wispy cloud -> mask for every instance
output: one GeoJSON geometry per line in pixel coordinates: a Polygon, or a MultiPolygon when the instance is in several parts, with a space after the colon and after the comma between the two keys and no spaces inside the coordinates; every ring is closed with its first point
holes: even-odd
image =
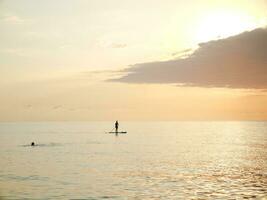
{"type": "Polygon", "coordinates": [[[62,106],[60,105],[56,105],[52,107],[54,108],[52,109],[56,110],[62,108],[62,106]]]}
{"type": "Polygon", "coordinates": [[[83,72],[79,75],[79,79],[88,80],[89,77],[94,80],[97,81],[104,81],[108,78],[106,77],[111,77],[115,79],[116,79],[126,74],[126,72],[122,70],[90,70],[92,71],[87,71],[83,72]]]}
{"type": "Polygon", "coordinates": [[[100,47],[105,48],[110,48],[119,49],[128,47],[129,46],[125,43],[118,41],[120,42],[114,42],[107,40],[100,40],[96,42],[98,43],[96,44],[100,47]]]}
{"type": "Polygon", "coordinates": [[[177,52],[172,53],[171,56],[175,58],[185,58],[190,56],[194,51],[194,49],[185,49],[185,50],[177,52]]]}
{"type": "Polygon", "coordinates": [[[258,89],[267,89],[267,28],[260,28],[252,31],[241,33],[241,34],[224,39],[217,40],[199,44],[199,48],[188,57],[159,62],[141,63],[135,64],[124,70],[127,74],[119,78],[114,78],[108,81],[132,83],[172,83],[185,86],[212,87],[245,88],[258,89]]]}
{"type": "Polygon", "coordinates": [[[0,53],[8,54],[13,55],[25,57],[27,57],[31,55],[31,52],[29,52],[29,49],[23,48],[8,48],[4,49],[0,49],[0,53]]]}
{"type": "Polygon", "coordinates": [[[2,21],[9,24],[22,24],[26,21],[20,17],[19,17],[15,15],[5,15],[1,17],[1,21],[2,21]]]}
{"type": "Polygon", "coordinates": [[[113,43],[109,46],[112,48],[123,48],[127,47],[127,44],[121,43],[113,43]]]}

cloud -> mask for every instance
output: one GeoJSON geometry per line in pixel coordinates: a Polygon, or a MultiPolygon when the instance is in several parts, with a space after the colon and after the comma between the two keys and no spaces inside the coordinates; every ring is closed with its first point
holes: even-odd
{"type": "Polygon", "coordinates": [[[221,39],[199,44],[199,48],[196,50],[188,57],[159,62],[141,63],[132,65],[128,68],[121,71],[127,73],[127,74],[115,79],[110,79],[109,81],[132,83],[169,83],[186,86],[211,87],[245,88],[258,89],[267,89],[267,28],[259,28],[257,29],[224,39],[221,39]]]}
{"type": "Polygon", "coordinates": [[[11,24],[21,24],[25,22],[25,20],[15,15],[6,15],[2,17],[2,18],[0,19],[6,23],[11,24]]]}
{"type": "Polygon", "coordinates": [[[62,108],[62,106],[60,105],[56,105],[52,107],[54,108],[52,109],[56,110],[62,108]]]}
{"type": "Polygon", "coordinates": [[[29,50],[25,48],[8,48],[4,49],[0,49],[0,53],[9,54],[19,56],[26,57],[30,55],[29,52],[29,50]]]}
{"type": "Polygon", "coordinates": [[[107,77],[111,78],[116,79],[124,75],[125,73],[125,72],[117,70],[90,70],[92,71],[87,71],[83,72],[79,75],[79,79],[85,80],[88,81],[89,76],[92,80],[97,81],[104,81],[108,78],[107,77]]]}
{"type": "Polygon", "coordinates": [[[120,43],[113,43],[109,46],[112,48],[123,48],[127,47],[127,44],[122,43],[124,44],[120,43]]]}
{"type": "Polygon", "coordinates": [[[24,107],[27,109],[31,109],[33,106],[30,104],[28,104],[24,107]]]}
{"type": "Polygon", "coordinates": [[[119,49],[128,47],[129,46],[125,43],[119,42],[112,42],[108,40],[99,40],[98,42],[97,40],[97,44],[99,47],[106,48],[110,48],[119,49]]]}
{"type": "Polygon", "coordinates": [[[177,52],[172,53],[171,56],[177,58],[185,58],[189,56],[193,53],[194,49],[185,49],[185,50],[177,52]]]}

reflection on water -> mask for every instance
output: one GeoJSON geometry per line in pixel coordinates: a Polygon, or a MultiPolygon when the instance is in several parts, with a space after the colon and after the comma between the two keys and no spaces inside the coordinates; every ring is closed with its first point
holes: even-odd
{"type": "Polygon", "coordinates": [[[104,133],[114,124],[107,122],[85,123],[4,123],[0,124],[0,199],[20,199],[24,198],[33,199],[263,199],[267,194],[267,122],[162,122],[140,123],[128,122],[123,124],[129,133],[117,136],[104,133]],[[37,143],[33,148],[30,144],[33,140],[37,143]]]}

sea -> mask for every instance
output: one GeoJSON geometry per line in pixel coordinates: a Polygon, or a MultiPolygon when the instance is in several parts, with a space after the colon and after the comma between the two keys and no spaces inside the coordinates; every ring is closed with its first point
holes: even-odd
{"type": "Polygon", "coordinates": [[[191,122],[187,121],[171,122],[138,122],[120,121],[120,131],[127,131],[127,134],[108,134],[114,128],[114,122],[40,122],[0,123],[0,200],[13,199],[86,199],[91,200],[106,199],[114,199],[119,200],[124,199],[145,200],[160,199],[164,200],[175,199],[267,199],[267,122],[261,121],[207,121],[191,122]],[[36,146],[30,146],[33,141],[36,146]]]}

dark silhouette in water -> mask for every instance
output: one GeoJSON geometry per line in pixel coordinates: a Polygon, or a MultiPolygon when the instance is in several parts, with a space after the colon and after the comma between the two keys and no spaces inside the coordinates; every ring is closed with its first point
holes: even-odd
{"type": "Polygon", "coordinates": [[[31,146],[35,146],[35,143],[33,142],[32,141],[31,146]]]}
{"type": "Polygon", "coordinates": [[[119,124],[117,120],[115,123],[115,132],[118,133],[118,130],[119,124]]]}

